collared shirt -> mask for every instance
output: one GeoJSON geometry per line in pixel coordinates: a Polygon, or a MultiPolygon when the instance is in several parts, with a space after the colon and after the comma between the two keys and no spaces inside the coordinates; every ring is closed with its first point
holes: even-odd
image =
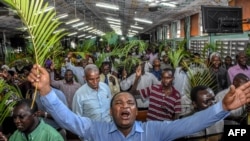
{"type": "Polygon", "coordinates": [[[109,87],[104,83],[103,82],[99,82],[99,86],[98,90],[95,90],[89,87],[87,83],[80,87],[76,92],[73,98],[72,107],[72,111],[78,115],[88,117],[94,120],[101,121],[106,121],[110,122],[111,120],[110,114],[109,113],[109,109],[111,98],[112,97],[111,94],[109,87]]]}
{"type": "MultiPolygon", "coordinates": [[[[55,93],[62,102],[67,106],[68,106],[67,100],[66,100],[65,96],[62,91],[58,90],[59,89],[52,88],[55,92],[55,93]]],[[[56,129],[60,128],[60,127],[55,121],[55,120],[48,118],[43,118],[43,119],[45,122],[46,123],[55,128],[56,129]]],[[[40,99],[40,95],[37,95],[36,99],[36,103],[38,107],[38,109],[43,111],[48,112],[44,106],[42,104],[40,99]]]]}
{"type": "MultiPolygon", "coordinates": [[[[141,75],[140,79],[137,86],[137,90],[143,89],[152,85],[157,84],[161,84],[161,80],[160,82],[153,74],[149,72],[145,72],[145,74],[141,75]]],[[[120,84],[121,90],[125,91],[129,89],[133,84],[134,86],[134,82],[136,75],[135,73],[131,75],[127,78],[121,81],[120,84]]],[[[142,100],[141,98],[137,98],[137,103],[139,108],[148,108],[149,104],[149,100],[147,99],[142,100]]]]}
{"type": "Polygon", "coordinates": [[[249,77],[250,79],[250,67],[248,66],[247,65],[247,69],[242,69],[238,64],[236,65],[235,65],[229,68],[228,70],[228,74],[231,84],[233,81],[233,79],[237,74],[242,73],[249,77]]]}
{"type": "Polygon", "coordinates": [[[66,98],[69,108],[72,109],[72,105],[73,97],[75,93],[81,86],[81,84],[74,81],[73,82],[72,84],[66,83],[66,81],[64,80],[55,81],[53,78],[54,78],[54,72],[52,72],[50,73],[51,81],[51,86],[52,86],[62,91],[64,94],[66,98]]]}
{"type": "Polygon", "coordinates": [[[222,106],[222,102],[218,102],[218,103],[200,112],[195,113],[193,116],[188,117],[174,121],[155,121],[141,122],[135,121],[132,131],[125,137],[117,128],[114,122],[102,122],[94,121],[89,118],[85,117],[81,117],[73,113],[65,106],[61,103],[55,95],[52,90],[48,95],[41,97],[43,104],[50,112],[60,125],[79,136],[88,139],[96,141],[171,141],[177,138],[183,137],[194,133],[212,125],[216,122],[223,119],[230,114],[228,111],[224,111],[222,106]],[[192,128],[189,126],[192,125],[192,128]]]}
{"type": "Polygon", "coordinates": [[[66,63],[66,68],[72,70],[73,74],[76,76],[77,80],[81,85],[85,84],[85,81],[84,76],[85,76],[84,72],[84,68],[81,66],[75,66],[73,65],[69,62],[66,63]]]}
{"type": "MultiPolygon", "coordinates": [[[[111,90],[112,96],[119,92],[120,92],[120,87],[119,82],[116,76],[115,76],[111,74],[107,74],[108,82],[110,90],[111,90]],[[109,81],[109,77],[112,76],[115,80],[116,85],[113,85],[113,83],[109,81]]],[[[105,81],[105,75],[104,74],[100,74],[100,81],[103,82],[105,81]]]]}
{"type": "Polygon", "coordinates": [[[173,86],[172,88],[172,92],[170,95],[166,96],[163,91],[162,85],[153,85],[151,86],[140,90],[140,95],[141,93],[142,98],[148,98],[149,96],[149,106],[147,114],[147,120],[162,120],[160,121],[167,120],[173,120],[175,115],[181,113],[181,97],[178,91],[177,92],[173,86]]]}
{"type": "Polygon", "coordinates": [[[155,70],[153,69],[151,73],[156,77],[158,77],[156,78],[160,81],[161,80],[162,70],[161,69],[157,70],[155,70]]]}
{"type": "Polygon", "coordinates": [[[181,94],[181,96],[187,95],[186,93],[190,86],[188,78],[188,75],[186,71],[185,73],[184,69],[183,71],[181,67],[177,67],[175,70],[174,76],[173,85],[177,91],[181,94]]]}
{"type": "Polygon", "coordinates": [[[43,120],[40,120],[40,122],[38,126],[30,133],[28,134],[27,139],[24,133],[23,133],[18,130],[15,131],[11,136],[9,140],[10,141],[64,141],[64,140],[60,133],[52,127],[44,122],[43,120]]]}

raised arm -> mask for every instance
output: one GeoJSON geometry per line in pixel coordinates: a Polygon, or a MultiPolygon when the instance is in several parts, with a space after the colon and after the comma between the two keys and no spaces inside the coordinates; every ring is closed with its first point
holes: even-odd
{"type": "Polygon", "coordinates": [[[223,105],[223,109],[226,110],[233,110],[238,108],[244,105],[245,104],[250,102],[250,81],[246,83],[237,88],[234,87],[236,86],[231,85],[230,88],[229,92],[227,93],[223,99],[222,103],[223,105]]]}
{"type": "Polygon", "coordinates": [[[28,77],[28,79],[32,84],[33,86],[37,87],[38,92],[39,91],[41,102],[46,109],[52,116],[61,127],[66,129],[80,136],[81,137],[86,136],[84,137],[88,137],[90,129],[92,126],[92,122],[89,118],[83,117],[81,117],[77,115],[70,110],[68,108],[65,104],[63,104],[61,100],[60,101],[58,97],[50,86],[49,82],[50,80],[49,75],[46,69],[41,67],[38,65],[34,65],[28,77]]]}

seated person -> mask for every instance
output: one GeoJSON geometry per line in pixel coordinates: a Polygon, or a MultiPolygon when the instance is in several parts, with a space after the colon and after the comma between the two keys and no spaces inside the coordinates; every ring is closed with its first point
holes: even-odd
{"type": "MultiPolygon", "coordinates": [[[[211,88],[201,85],[199,85],[193,88],[192,89],[190,94],[192,103],[194,108],[193,113],[190,113],[191,115],[197,112],[204,110],[213,105],[216,103],[215,97],[214,93],[211,88]]],[[[181,140],[190,141],[218,141],[222,138],[224,126],[224,122],[225,121],[221,120],[210,126],[198,132],[188,136],[181,140]]]]}
{"type": "MultiPolygon", "coordinates": [[[[227,125],[233,125],[246,124],[245,119],[246,107],[245,105],[235,110],[230,111],[230,116],[228,116],[228,117],[224,119],[224,124],[227,125]]],[[[244,84],[248,82],[249,81],[249,77],[242,73],[238,73],[234,78],[233,80],[233,84],[236,88],[239,87],[244,84]]],[[[223,99],[225,95],[229,90],[229,89],[230,88],[226,89],[218,93],[215,97],[216,100],[218,101],[223,99]]]]}
{"type": "Polygon", "coordinates": [[[35,103],[32,108],[32,102],[30,99],[29,99],[24,99],[20,101],[14,106],[13,112],[13,116],[14,122],[17,128],[17,130],[10,136],[9,141],[24,141],[28,140],[41,141],[64,141],[63,137],[52,127],[44,122],[44,121],[39,119],[37,116],[37,111],[38,109],[36,104],[35,103]]]}
{"type": "MultiPolygon", "coordinates": [[[[47,111],[43,105],[42,106],[42,101],[40,99],[40,95],[37,95],[36,98],[36,103],[38,108],[37,115],[39,117],[43,119],[43,121],[53,127],[61,134],[65,141],[67,140],[66,137],[66,133],[65,129],[62,129],[53,118],[47,111]]],[[[68,104],[65,96],[63,92],[55,88],[52,89],[56,92],[55,93],[62,102],[67,106],[68,106],[68,104]]]]}

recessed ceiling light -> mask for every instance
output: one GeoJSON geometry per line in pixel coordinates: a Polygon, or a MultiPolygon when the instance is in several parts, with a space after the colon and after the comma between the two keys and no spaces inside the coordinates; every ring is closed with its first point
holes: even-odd
{"type": "Polygon", "coordinates": [[[78,18],[71,20],[65,23],[66,25],[74,23],[80,21],[80,19],[78,18]]]}
{"type": "Polygon", "coordinates": [[[135,18],[134,19],[135,21],[147,23],[152,24],[153,22],[145,19],[135,18]]]}
{"type": "Polygon", "coordinates": [[[115,5],[106,3],[99,2],[101,3],[96,3],[96,6],[100,7],[105,8],[116,10],[119,10],[119,7],[115,5]]]}

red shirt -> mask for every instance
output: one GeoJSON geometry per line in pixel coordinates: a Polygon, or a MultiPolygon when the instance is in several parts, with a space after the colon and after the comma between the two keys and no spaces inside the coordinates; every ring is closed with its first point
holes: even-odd
{"type": "Polygon", "coordinates": [[[172,86],[172,92],[170,95],[166,96],[163,91],[161,83],[160,85],[153,85],[140,90],[140,93],[143,99],[149,98],[149,106],[147,116],[147,120],[161,120],[159,121],[168,120],[173,120],[175,114],[180,113],[181,111],[181,97],[178,91],[172,86]]]}

